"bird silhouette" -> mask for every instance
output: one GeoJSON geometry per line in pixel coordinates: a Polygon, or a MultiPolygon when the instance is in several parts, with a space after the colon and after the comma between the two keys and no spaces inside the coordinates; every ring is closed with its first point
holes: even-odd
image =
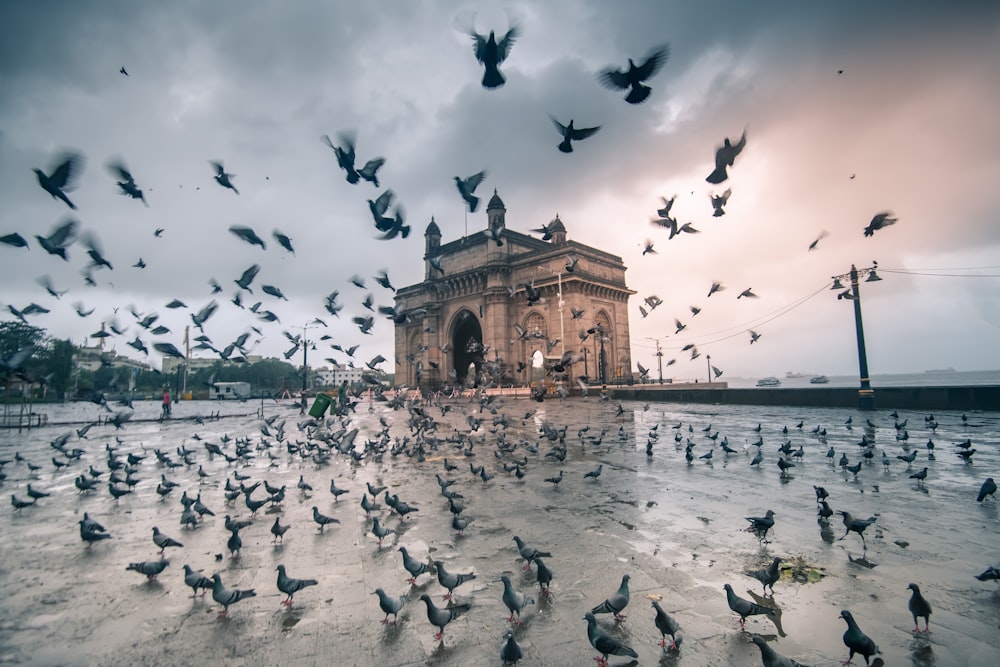
{"type": "Polygon", "coordinates": [[[728,179],[728,173],[727,168],[733,166],[735,160],[744,148],[746,143],[746,131],[744,130],[739,141],[735,144],[732,144],[730,139],[726,137],[722,146],[716,148],[715,163],[715,168],[706,179],[709,183],[716,184],[720,184],[728,179]]]}
{"type": "Polygon", "coordinates": [[[232,184],[231,180],[235,175],[224,171],[224,168],[221,162],[211,161],[209,162],[215,172],[214,179],[219,185],[225,188],[230,189],[236,194],[240,194],[236,187],[232,184]]]}
{"type": "Polygon", "coordinates": [[[890,217],[892,213],[888,211],[883,211],[875,215],[864,230],[864,236],[869,237],[873,236],[874,232],[888,226],[895,224],[898,220],[898,218],[890,217]]]}
{"type": "Polygon", "coordinates": [[[641,64],[636,65],[632,58],[628,58],[628,69],[624,70],[613,68],[606,68],[599,73],[598,78],[601,84],[607,88],[617,90],[630,90],[625,99],[629,104],[640,104],[648,98],[652,88],[642,83],[655,75],[669,59],[670,53],[670,45],[663,45],[654,50],[641,64]]]}
{"type": "Polygon", "coordinates": [[[470,213],[474,213],[478,206],[479,198],[474,195],[475,190],[486,177],[486,171],[484,170],[463,179],[457,176],[453,178],[460,194],[469,207],[470,213]]]}
{"type": "Polygon", "coordinates": [[[498,66],[506,60],[514,43],[520,35],[519,27],[514,24],[498,42],[494,31],[490,31],[489,36],[485,37],[473,31],[469,32],[474,44],[474,53],[478,62],[484,65],[484,75],[482,81],[482,87],[489,89],[495,89],[503,86],[506,81],[498,66]]]}
{"type": "Polygon", "coordinates": [[[559,150],[564,153],[568,153],[573,152],[571,142],[585,139],[596,133],[601,128],[598,126],[587,128],[574,128],[574,121],[571,119],[568,126],[564,126],[554,117],[550,115],[550,118],[557,128],[563,138],[562,142],[558,146],[559,150]]]}
{"type": "Polygon", "coordinates": [[[40,186],[54,198],[62,200],[72,209],[77,209],[76,205],[67,197],[66,192],[74,189],[75,181],[85,164],[85,160],[81,153],[66,153],[60,157],[57,166],[47,175],[39,169],[33,169],[40,186]]]}

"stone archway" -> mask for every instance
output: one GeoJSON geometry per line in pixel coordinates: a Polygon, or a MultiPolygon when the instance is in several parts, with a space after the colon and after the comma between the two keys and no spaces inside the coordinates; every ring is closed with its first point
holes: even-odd
{"type": "Polygon", "coordinates": [[[474,385],[479,375],[484,360],[483,353],[483,337],[482,328],[478,319],[472,312],[464,309],[458,313],[454,323],[451,337],[453,366],[458,384],[474,385]],[[474,366],[474,377],[468,378],[470,366],[474,366]]]}

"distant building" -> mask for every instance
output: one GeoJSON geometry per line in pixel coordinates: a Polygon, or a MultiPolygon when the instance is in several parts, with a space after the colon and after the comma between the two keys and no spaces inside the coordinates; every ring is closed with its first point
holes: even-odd
{"type": "Polygon", "coordinates": [[[245,400],[250,397],[251,385],[247,382],[216,382],[211,385],[209,392],[209,398],[213,400],[245,400]]]}
{"type": "MultiPolygon", "coordinates": [[[[162,374],[168,374],[175,373],[180,366],[186,366],[188,372],[195,371],[200,369],[211,368],[220,362],[224,365],[235,365],[237,362],[222,359],[218,357],[190,357],[182,359],[175,357],[164,357],[162,361],[162,374]]],[[[253,364],[264,359],[259,355],[246,355],[246,362],[238,362],[253,364]]]]}
{"type": "Polygon", "coordinates": [[[362,373],[365,369],[356,367],[352,367],[345,365],[337,364],[330,367],[322,367],[314,369],[310,369],[310,376],[314,378],[313,385],[327,387],[339,386],[346,379],[349,385],[357,383],[362,381],[362,373]]]}
{"type": "Polygon", "coordinates": [[[73,362],[78,369],[90,371],[95,371],[104,366],[119,368],[124,367],[150,371],[150,364],[140,362],[125,356],[119,356],[115,350],[106,350],[99,346],[80,346],[75,348],[73,362]]]}
{"type": "Polygon", "coordinates": [[[585,375],[592,381],[626,381],[631,379],[628,297],[636,292],[625,286],[625,267],[620,257],[568,239],[565,225],[558,216],[547,225],[546,241],[506,228],[504,204],[495,191],[486,207],[487,230],[442,245],[440,229],[432,218],[425,232],[425,277],[423,282],[398,289],[395,297],[397,312],[401,314],[395,326],[396,383],[425,386],[468,381],[470,371],[478,376],[487,366],[506,382],[526,384],[531,380],[532,360],[540,355],[550,364],[565,352],[583,357],[566,370],[565,381],[585,375]],[[530,304],[526,296],[531,288],[540,291],[540,299],[530,304]]]}

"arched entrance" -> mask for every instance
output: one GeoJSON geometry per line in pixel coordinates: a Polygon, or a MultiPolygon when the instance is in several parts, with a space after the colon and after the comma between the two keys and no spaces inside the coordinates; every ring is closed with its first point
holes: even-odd
{"type": "Polygon", "coordinates": [[[475,385],[484,360],[483,353],[483,337],[481,325],[477,317],[467,310],[462,310],[456,318],[451,339],[453,352],[454,368],[458,383],[468,385],[475,385]],[[473,377],[469,377],[470,366],[474,366],[473,377]]]}

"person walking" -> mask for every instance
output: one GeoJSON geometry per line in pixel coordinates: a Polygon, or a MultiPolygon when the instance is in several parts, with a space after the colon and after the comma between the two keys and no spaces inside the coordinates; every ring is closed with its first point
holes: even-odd
{"type": "Polygon", "coordinates": [[[165,387],[164,392],[162,398],[162,405],[161,418],[169,418],[171,415],[171,405],[172,401],[170,392],[169,387],[165,387]]]}
{"type": "Polygon", "coordinates": [[[341,410],[347,407],[348,399],[348,382],[345,378],[341,384],[338,391],[338,405],[341,410]]]}

